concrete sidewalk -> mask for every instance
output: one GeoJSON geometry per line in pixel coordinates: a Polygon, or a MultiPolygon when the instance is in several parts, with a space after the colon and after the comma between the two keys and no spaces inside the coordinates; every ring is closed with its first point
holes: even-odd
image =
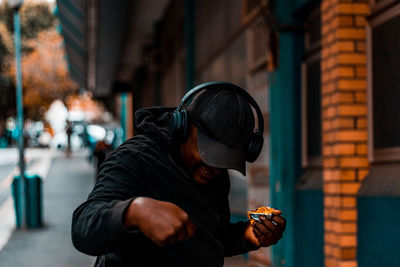
{"type": "Polygon", "coordinates": [[[36,230],[16,230],[12,235],[8,242],[0,252],[0,267],[45,267],[49,266],[66,267],[68,266],[81,267],[93,266],[95,259],[79,252],[73,248],[70,235],[72,213],[75,208],[85,200],[93,185],[94,181],[94,170],[87,160],[85,154],[82,153],[73,155],[71,158],[66,158],[63,154],[59,154],[54,158],[47,177],[43,185],[43,209],[44,227],[36,230]]]}
{"type": "MultiPolygon", "coordinates": [[[[43,209],[44,227],[39,229],[31,230],[16,230],[12,235],[5,246],[0,252],[0,267],[90,267],[94,265],[95,258],[82,254],[73,248],[70,235],[71,222],[73,210],[86,199],[94,183],[95,177],[95,172],[92,166],[88,163],[86,154],[74,154],[71,158],[66,158],[63,153],[58,153],[54,158],[47,176],[43,184],[43,209]]],[[[237,256],[230,258],[226,257],[224,267],[245,267],[247,263],[242,256],[237,256]]]]}

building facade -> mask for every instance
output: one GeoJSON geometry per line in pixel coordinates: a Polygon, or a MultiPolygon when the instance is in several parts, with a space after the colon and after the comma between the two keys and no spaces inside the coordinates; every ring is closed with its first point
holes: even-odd
{"type": "Polygon", "coordinates": [[[188,0],[122,1],[111,4],[104,0],[79,1],[57,0],[72,71],[81,86],[93,91],[100,98],[110,98],[113,94],[121,104],[123,94],[129,111],[123,117],[132,125],[134,111],[142,107],[157,105],[176,106],[184,94],[194,85],[211,80],[225,80],[246,88],[259,104],[263,113],[265,125],[263,150],[257,162],[248,165],[246,178],[232,172],[232,220],[243,219],[247,210],[263,205],[269,205],[282,210],[287,222],[287,229],[282,240],[275,246],[248,253],[248,266],[345,267],[400,266],[397,242],[400,238],[400,171],[400,21],[400,0],[250,0],[192,1],[188,0]]]}

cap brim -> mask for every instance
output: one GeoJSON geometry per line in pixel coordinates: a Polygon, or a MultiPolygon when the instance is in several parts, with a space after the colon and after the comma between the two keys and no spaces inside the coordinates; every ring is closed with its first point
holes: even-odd
{"type": "Polygon", "coordinates": [[[218,142],[210,138],[199,130],[198,131],[198,147],[201,159],[206,164],[212,167],[221,168],[232,169],[236,170],[240,172],[244,175],[246,175],[246,151],[242,150],[243,149],[234,148],[218,142]]]}

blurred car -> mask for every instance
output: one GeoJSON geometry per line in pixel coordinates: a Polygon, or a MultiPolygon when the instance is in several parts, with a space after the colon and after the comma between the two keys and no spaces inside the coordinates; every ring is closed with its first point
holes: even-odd
{"type": "Polygon", "coordinates": [[[92,124],[90,125],[88,125],[86,129],[87,133],[92,139],[97,141],[102,140],[106,137],[106,129],[103,127],[98,125],[92,124]]]}

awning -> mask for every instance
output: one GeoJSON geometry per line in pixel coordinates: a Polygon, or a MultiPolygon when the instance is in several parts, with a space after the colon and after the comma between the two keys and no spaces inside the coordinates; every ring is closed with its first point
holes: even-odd
{"type": "Polygon", "coordinates": [[[161,18],[169,0],[138,0],[134,1],[130,0],[57,0],[58,13],[64,38],[69,66],[72,78],[78,83],[81,88],[90,90],[98,97],[106,97],[110,95],[115,87],[131,88],[134,72],[143,62],[142,49],[144,45],[151,43],[154,30],[154,24],[161,18]]]}

